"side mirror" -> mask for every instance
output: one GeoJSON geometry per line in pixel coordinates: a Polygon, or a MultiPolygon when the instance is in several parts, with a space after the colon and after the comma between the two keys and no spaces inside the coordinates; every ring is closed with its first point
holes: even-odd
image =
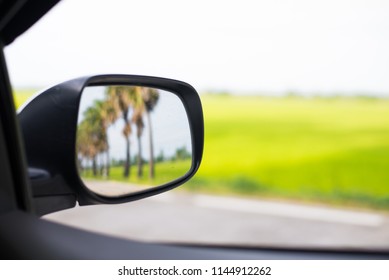
{"type": "Polygon", "coordinates": [[[199,167],[202,157],[204,130],[201,103],[197,92],[188,84],[178,81],[153,77],[125,75],[102,75],[81,78],[65,82],[49,89],[40,94],[23,107],[18,114],[25,143],[30,180],[35,203],[36,212],[41,215],[68,208],[74,207],[77,200],[80,205],[121,203],[136,200],[164,192],[182,184],[191,178],[199,167]]]}

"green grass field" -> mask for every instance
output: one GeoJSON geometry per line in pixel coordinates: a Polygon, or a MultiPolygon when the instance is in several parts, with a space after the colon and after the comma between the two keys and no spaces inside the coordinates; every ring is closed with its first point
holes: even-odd
{"type": "Polygon", "coordinates": [[[14,93],[14,97],[15,107],[18,108],[24,103],[32,96],[37,92],[36,90],[32,89],[19,89],[14,93]]]}
{"type": "Polygon", "coordinates": [[[205,146],[203,162],[199,172],[193,180],[186,185],[195,190],[225,193],[236,193],[244,195],[266,196],[325,202],[382,207],[389,207],[389,100],[360,98],[280,98],[246,97],[206,95],[202,97],[205,119],[205,146]]]}
{"type": "MultiPolygon", "coordinates": [[[[113,180],[123,182],[128,182],[133,184],[146,185],[156,185],[154,186],[165,184],[185,175],[189,170],[191,166],[191,160],[183,160],[181,161],[156,163],[155,168],[155,179],[148,179],[149,169],[148,164],[144,164],[143,171],[143,175],[141,178],[137,178],[137,166],[133,165],[131,168],[131,175],[128,179],[123,177],[123,166],[115,166],[110,168],[110,173],[109,180],[113,180]]],[[[97,178],[92,175],[92,171],[89,169],[88,171],[84,172],[83,177],[90,179],[103,179],[101,178],[97,178]]]]}
{"type": "Polygon", "coordinates": [[[297,97],[271,98],[252,96],[202,95],[205,121],[205,145],[203,161],[198,174],[181,188],[192,191],[299,200],[356,206],[363,206],[389,209],[389,100],[368,98],[301,98],[297,97]]]}

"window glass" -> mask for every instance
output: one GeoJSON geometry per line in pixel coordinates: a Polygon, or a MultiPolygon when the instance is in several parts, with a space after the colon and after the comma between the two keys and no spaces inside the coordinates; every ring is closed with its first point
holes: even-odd
{"type": "Polygon", "coordinates": [[[388,248],[389,220],[389,78],[389,36],[385,36],[389,27],[389,2],[377,0],[345,1],[285,1],[188,1],[90,1],[64,0],[32,28],[5,50],[18,107],[32,93],[50,85],[80,76],[109,73],[137,74],[166,77],[185,81],[193,85],[201,95],[205,120],[205,146],[203,162],[196,176],[178,189],[144,200],[126,204],[79,207],[48,215],[44,218],[67,224],[132,239],[172,242],[287,247],[388,248]]]}

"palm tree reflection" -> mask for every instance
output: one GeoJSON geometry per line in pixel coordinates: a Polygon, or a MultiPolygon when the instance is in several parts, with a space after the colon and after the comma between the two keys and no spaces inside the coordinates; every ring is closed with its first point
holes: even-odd
{"type": "MultiPolygon", "coordinates": [[[[79,171],[84,176],[92,178],[111,178],[117,176],[128,179],[134,177],[131,171],[131,167],[137,168],[136,177],[138,180],[143,179],[153,180],[156,176],[155,166],[156,162],[163,163],[168,161],[172,162],[178,160],[188,160],[191,156],[190,152],[176,153],[170,157],[164,157],[162,150],[159,156],[155,159],[154,152],[152,118],[151,114],[158,105],[160,98],[160,94],[157,89],[137,86],[109,86],[105,88],[104,94],[102,99],[96,100],[85,109],[82,113],[81,121],[79,121],[77,135],[77,151],[79,171]],[[124,138],[123,157],[118,159],[110,159],[109,127],[117,124],[123,127],[120,128],[124,138]],[[143,148],[142,137],[145,131],[147,136],[147,149],[149,153],[146,159],[142,153],[143,148]],[[131,157],[131,150],[137,150],[137,155],[131,157]],[[148,172],[145,179],[144,173],[145,165],[148,172]],[[135,141],[131,144],[130,137],[134,137],[135,141]],[[132,146],[136,140],[136,146],[132,146]],[[122,170],[119,175],[118,169],[122,170]]],[[[179,177],[185,174],[179,174],[179,177]]],[[[178,149],[186,149],[181,147],[178,149]]]]}

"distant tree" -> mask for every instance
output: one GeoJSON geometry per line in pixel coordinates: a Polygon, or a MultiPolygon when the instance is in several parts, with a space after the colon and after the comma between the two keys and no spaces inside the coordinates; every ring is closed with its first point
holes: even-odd
{"type": "Polygon", "coordinates": [[[126,152],[126,156],[124,166],[123,176],[127,178],[130,176],[131,170],[131,165],[130,142],[130,137],[132,130],[131,123],[129,117],[131,107],[133,103],[134,97],[136,94],[134,87],[124,86],[110,86],[107,90],[107,100],[116,111],[120,115],[124,122],[124,126],[122,132],[125,139],[126,152]]]}
{"type": "Polygon", "coordinates": [[[149,140],[149,178],[153,179],[155,176],[154,151],[153,140],[152,126],[150,113],[153,111],[157,104],[159,99],[159,94],[158,90],[151,88],[142,87],[142,97],[144,104],[145,108],[145,112],[148,124],[149,140]]]}
{"type": "Polygon", "coordinates": [[[97,156],[101,153],[106,152],[108,148],[107,136],[107,132],[104,128],[102,124],[103,122],[100,109],[101,103],[95,102],[92,106],[88,107],[86,111],[83,114],[84,120],[78,125],[77,140],[78,153],[84,157],[92,161],[92,167],[93,175],[96,176],[98,172],[97,167],[97,156]]]}
{"type": "Polygon", "coordinates": [[[182,147],[177,149],[176,148],[175,157],[174,155],[174,160],[184,160],[190,158],[191,158],[191,153],[187,150],[185,146],[182,147]]]}
{"type": "MultiPolygon", "coordinates": [[[[81,170],[85,170],[85,172],[89,171],[87,167],[90,160],[91,162],[95,156],[96,153],[89,140],[88,130],[88,126],[87,122],[83,121],[78,125],[77,138],[77,152],[80,164],[79,166],[81,170]]],[[[97,170],[93,172],[97,174],[97,170]]]]}
{"type": "Polygon", "coordinates": [[[132,121],[135,125],[137,129],[137,134],[136,132],[138,146],[137,167],[137,177],[140,178],[143,176],[143,164],[142,151],[141,138],[144,129],[143,114],[145,111],[145,106],[142,97],[141,93],[142,91],[142,87],[135,87],[136,94],[133,99],[133,112],[132,121]]]}
{"type": "Polygon", "coordinates": [[[165,161],[165,157],[162,149],[159,154],[156,158],[156,162],[161,162],[165,161]]]}
{"type": "MultiPolygon", "coordinates": [[[[108,134],[108,130],[109,126],[113,124],[117,119],[119,116],[119,111],[116,106],[116,104],[109,99],[105,99],[107,100],[96,102],[97,109],[100,111],[101,123],[102,128],[104,131],[107,136],[108,134]]],[[[110,159],[109,148],[110,150],[108,139],[106,141],[106,165],[105,163],[106,176],[109,177],[110,171],[110,159]]]]}

